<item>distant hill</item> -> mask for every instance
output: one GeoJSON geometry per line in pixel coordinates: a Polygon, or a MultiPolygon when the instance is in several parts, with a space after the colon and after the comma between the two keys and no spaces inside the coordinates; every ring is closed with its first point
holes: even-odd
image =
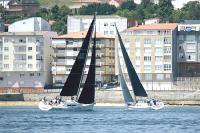
{"type": "Polygon", "coordinates": [[[73,0],[38,0],[42,8],[43,7],[48,8],[53,6],[56,5],[60,6],[65,5],[69,6],[73,0]]]}

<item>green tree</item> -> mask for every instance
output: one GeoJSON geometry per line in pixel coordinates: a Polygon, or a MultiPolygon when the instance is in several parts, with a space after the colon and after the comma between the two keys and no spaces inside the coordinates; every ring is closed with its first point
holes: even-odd
{"type": "Polygon", "coordinates": [[[200,12],[199,14],[200,10],[200,2],[196,1],[190,1],[192,2],[188,2],[187,5],[186,3],[182,9],[183,12],[185,12],[185,19],[195,19],[199,20],[200,18],[200,12]]]}
{"type": "Polygon", "coordinates": [[[171,0],[159,0],[158,11],[158,15],[161,20],[161,21],[166,22],[164,21],[169,21],[170,16],[172,13],[174,8],[171,2],[171,0]]]}
{"type": "Polygon", "coordinates": [[[137,5],[133,2],[135,1],[127,0],[129,1],[125,1],[121,4],[120,8],[123,9],[128,9],[130,11],[135,9],[137,5]]]}
{"type": "Polygon", "coordinates": [[[90,4],[86,6],[82,6],[79,10],[80,15],[93,15],[96,11],[98,15],[109,15],[114,14],[117,10],[117,8],[115,6],[107,4],[108,3],[103,3],[105,4],[90,4]]]}
{"type": "Polygon", "coordinates": [[[133,11],[129,11],[128,9],[122,9],[124,10],[119,10],[115,13],[118,15],[122,17],[131,18],[135,18],[136,15],[135,14],[133,11]]]}
{"type": "Polygon", "coordinates": [[[67,33],[67,29],[66,22],[62,21],[58,21],[56,22],[51,26],[52,30],[57,32],[59,34],[66,34],[67,33]]]}
{"type": "Polygon", "coordinates": [[[173,10],[172,14],[170,16],[170,22],[174,22],[178,23],[184,20],[185,18],[185,12],[180,9],[176,9],[178,10],[173,10]]]}

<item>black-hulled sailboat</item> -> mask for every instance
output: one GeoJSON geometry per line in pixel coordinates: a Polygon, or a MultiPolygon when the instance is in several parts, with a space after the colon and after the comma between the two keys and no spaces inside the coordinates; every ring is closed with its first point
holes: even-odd
{"type": "Polygon", "coordinates": [[[41,101],[38,107],[42,110],[58,109],[75,110],[92,110],[95,102],[95,80],[96,50],[96,30],[95,25],[96,17],[94,14],[94,17],[86,35],[76,59],[69,75],[60,94],[60,96],[69,96],[73,99],[64,101],[60,101],[59,104],[54,104],[50,105],[45,103],[41,101]],[[95,29],[92,50],[92,54],[88,73],[84,84],[82,89],[81,90],[80,85],[82,81],[87,58],[89,49],[89,45],[93,34],[93,32],[95,29]]]}
{"type": "Polygon", "coordinates": [[[118,59],[119,77],[120,85],[122,89],[123,94],[125,102],[128,108],[128,109],[137,108],[148,108],[159,109],[163,107],[165,107],[164,106],[163,102],[157,101],[156,100],[157,104],[152,103],[154,102],[154,101],[147,98],[148,96],[136,72],[125,48],[123,42],[116,26],[117,25],[115,25],[120,46],[122,54],[123,59],[125,63],[126,69],[128,73],[128,77],[130,81],[133,92],[133,99],[130,93],[124,77],[121,67],[119,53],[120,52],[118,49],[118,59]],[[136,97],[142,97],[142,100],[136,99],[136,97]]]}

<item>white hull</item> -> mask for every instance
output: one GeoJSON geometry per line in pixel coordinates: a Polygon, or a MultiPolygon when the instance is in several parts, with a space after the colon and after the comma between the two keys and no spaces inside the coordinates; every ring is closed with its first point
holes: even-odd
{"type": "Polygon", "coordinates": [[[164,108],[164,103],[162,102],[157,102],[155,106],[155,104],[150,104],[146,102],[138,102],[138,103],[127,105],[127,109],[129,110],[142,109],[151,109],[158,110],[164,108]]]}
{"type": "Polygon", "coordinates": [[[82,104],[75,101],[73,101],[69,100],[69,101],[62,102],[59,104],[54,104],[50,105],[41,101],[38,106],[40,110],[44,111],[55,110],[69,110],[78,111],[82,111],[93,110],[94,104],[95,103],[89,104],[82,104]]]}
{"type": "Polygon", "coordinates": [[[130,110],[135,109],[147,109],[152,107],[146,103],[139,103],[141,102],[135,104],[129,105],[126,107],[130,110]]]}
{"type": "Polygon", "coordinates": [[[162,102],[157,103],[156,105],[152,105],[151,108],[155,110],[158,110],[164,108],[164,103],[162,102]]]}

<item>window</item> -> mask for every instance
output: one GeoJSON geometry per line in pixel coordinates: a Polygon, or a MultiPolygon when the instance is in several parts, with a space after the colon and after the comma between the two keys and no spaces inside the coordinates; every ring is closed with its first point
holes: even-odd
{"type": "Polygon", "coordinates": [[[195,41],[195,35],[186,35],[186,41],[191,42],[195,41]]]}
{"type": "Polygon", "coordinates": [[[20,74],[20,78],[25,76],[25,74],[20,74]]]}
{"type": "Polygon", "coordinates": [[[163,53],[163,48],[156,48],[155,51],[157,53],[163,53]]]}
{"type": "Polygon", "coordinates": [[[151,39],[147,38],[144,39],[144,44],[151,44],[151,39]]]}
{"type": "Polygon", "coordinates": [[[155,68],[155,70],[162,70],[163,68],[163,66],[161,65],[156,65],[155,68]]]}
{"type": "Polygon", "coordinates": [[[164,75],[162,74],[157,74],[156,76],[157,80],[163,80],[164,79],[164,75]]]}
{"type": "Polygon", "coordinates": [[[144,70],[151,70],[151,65],[144,65],[144,70]]]}
{"type": "Polygon", "coordinates": [[[1,82],[3,79],[3,77],[0,77],[1,82]]]}
{"type": "Polygon", "coordinates": [[[30,76],[34,76],[34,73],[30,73],[30,76]]]}
{"type": "Polygon", "coordinates": [[[108,31],[104,31],[104,35],[108,35],[108,31]]]}
{"type": "Polygon", "coordinates": [[[34,66],[32,64],[28,64],[28,68],[32,68],[34,66]]]}
{"type": "Polygon", "coordinates": [[[152,80],[152,74],[145,74],[145,79],[148,80],[152,80]]]}
{"type": "Polygon", "coordinates": [[[183,35],[179,35],[179,39],[180,41],[184,40],[183,35]]]}
{"type": "Polygon", "coordinates": [[[9,60],[9,56],[7,55],[5,55],[4,58],[4,60],[9,60]]]}
{"type": "Polygon", "coordinates": [[[150,62],[151,60],[151,56],[144,56],[144,61],[150,62]]]}
{"type": "Polygon", "coordinates": [[[104,23],[104,26],[108,26],[108,23],[104,23]]]}
{"type": "Polygon", "coordinates": [[[113,35],[114,35],[114,31],[110,31],[110,34],[113,35]]]}
{"type": "Polygon", "coordinates": [[[140,60],[140,56],[136,56],[136,60],[140,60]]]}
{"type": "Polygon", "coordinates": [[[32,56],[28,56],[28,60],[31,60],[32,58],[32,56]]]}
{"type": "Polygon", "coordinates": [[[171,56],[164,56],[164,62],[171,62],[171,56]]]}
{"type": "Polygon", "coordinates": [[[4,47],[4,51],[9,51],[9,47],[4,47]]]}
{"type": "Polygon", "coordinates": [[[39,73],[37,73],[37,76],[41,76],[41,74],[39,73]]]}
{"type": "Polygon", "coordinates": [[[169,37],[164,37],[164,44],[171,44],[171,38],[169,37]]]}
{"type": "Polygon", "coordinates": [[[162,61],[162,58],[164,57],[160,56],[155,56],[155,60],[158,61],[162,61]]]}
{"type": "Polygon", "coordinates": [[[171,64],[164,64],[164,71],[168,71],[171,70],[171,64]]]}
{"type": "Polygon", "coordinates": [[[164,47],[164,53],[171,53],[171,47],[164,47]]]}
{"type": "Polygon", "coordinates": [[[162,46],[162,44],[163,44],[161,39],[159,39],[155,41],[156,46],[162,46]]]}
{"type": "Polygon", "coordinates": [[[7,69],[9,68],[9,64],[4,64],[4,68],[7,69]]]}
{"type": "Polygon", "coordinates": [[[32,51],[32,47],[28,47],[28,51],[32,51]]]}

